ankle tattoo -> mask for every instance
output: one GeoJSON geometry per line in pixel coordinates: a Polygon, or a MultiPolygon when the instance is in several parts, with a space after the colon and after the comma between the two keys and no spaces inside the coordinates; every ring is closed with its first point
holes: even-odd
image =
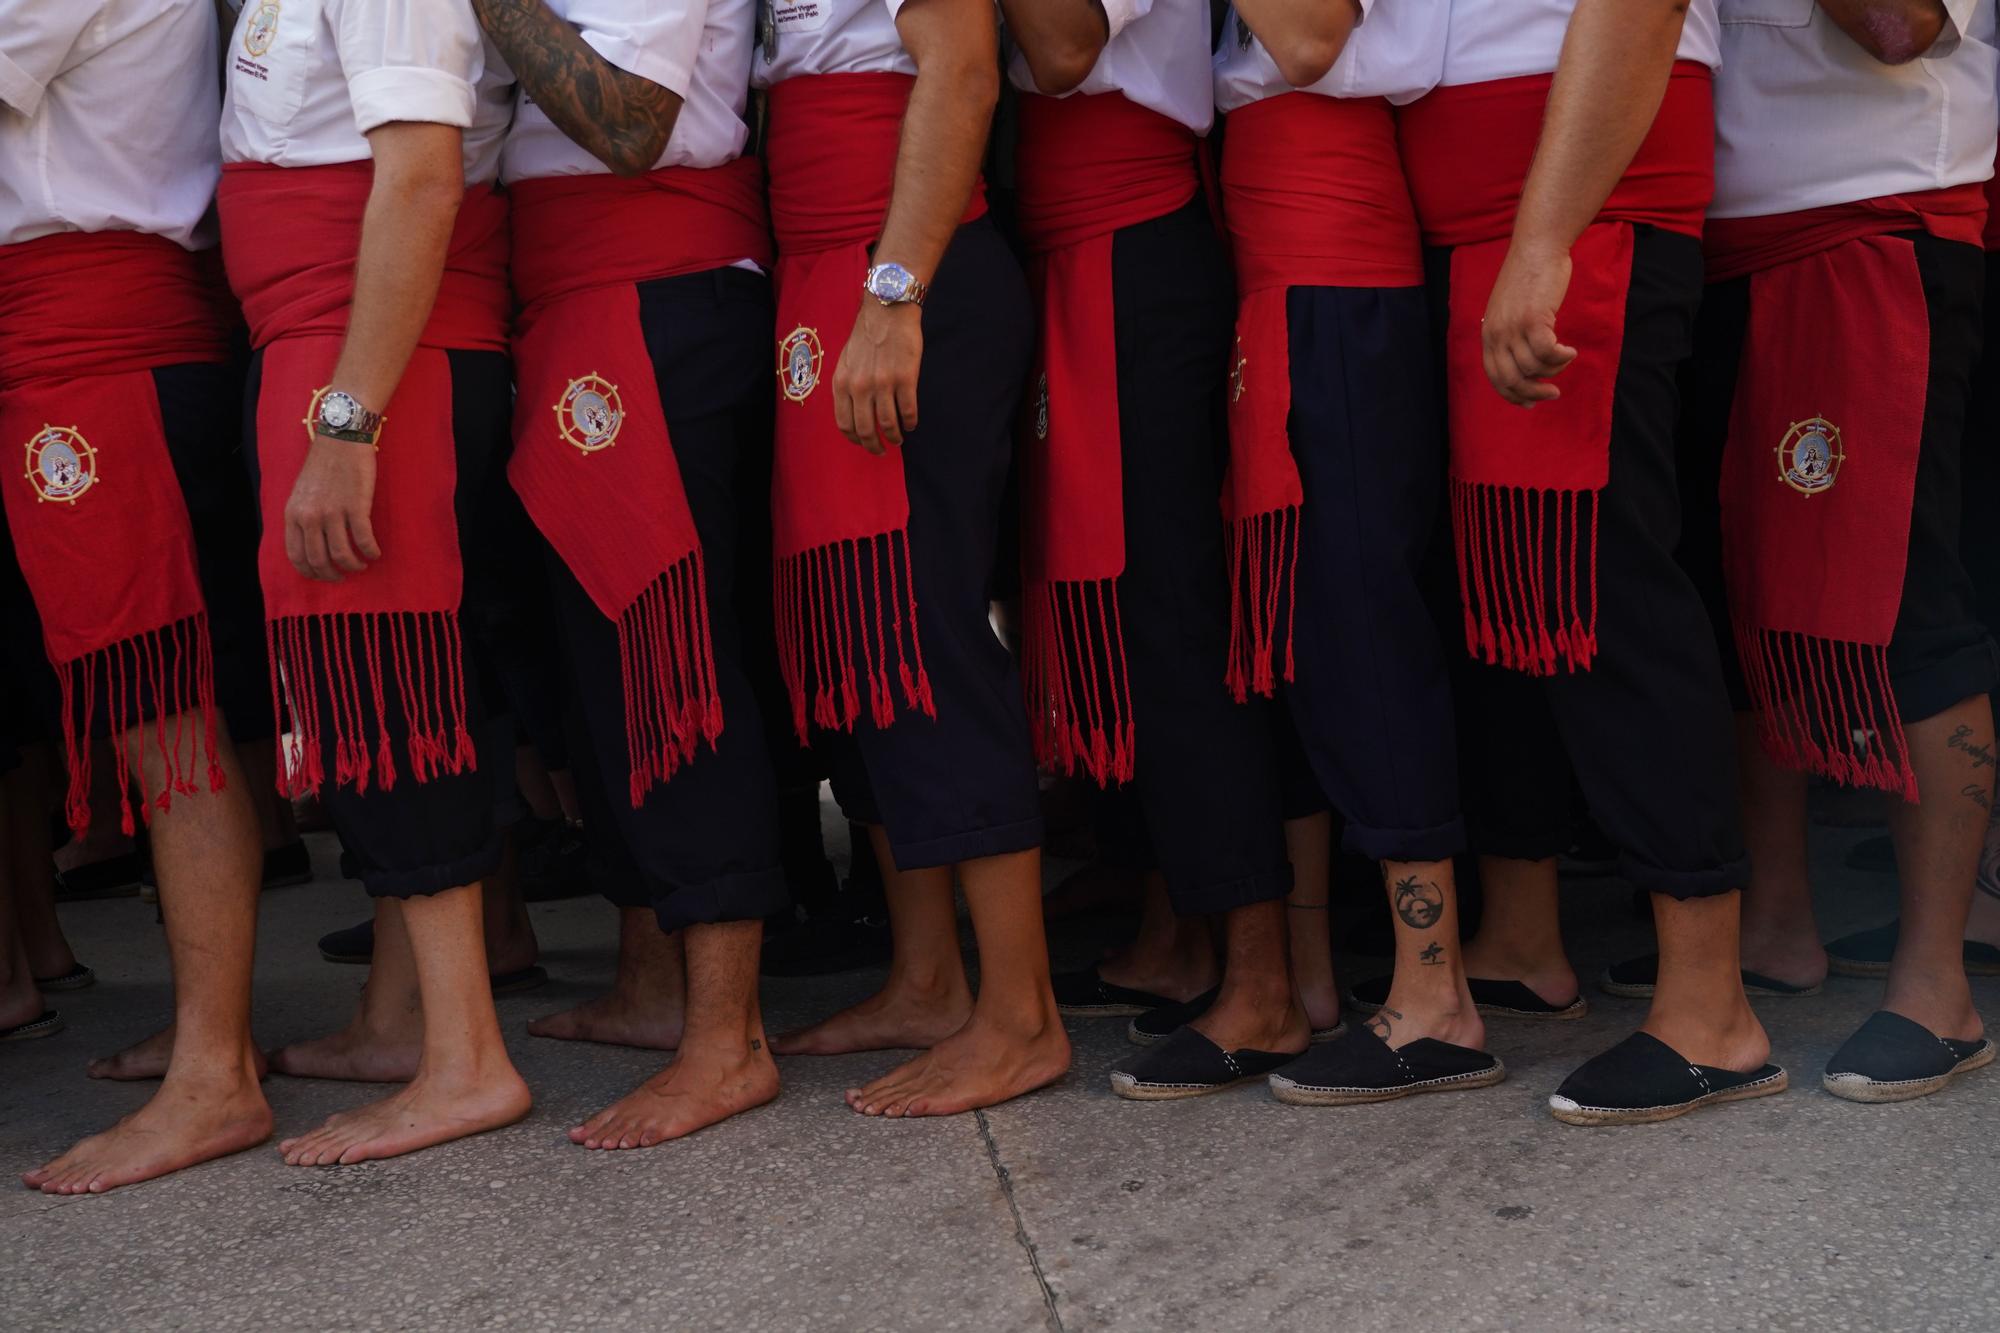
{"type": "Polygon", "coordinates": [[[1427,966],[1434,966],[1441,965],[1445,959],[1444,949],[1440,943],[1433,942],[1418,954],[1420,964],[1427,966]]]}
{"type": "Polygon", "coordinates": [[[1414,876],[1407,876],[1397,882],[1393,891],[1393,904],[1400,919],[1407,925],[1415,929],[1427,929],[1437,924],[1444,914],[1445,897],[1436,883],[1420,880],[1414,876]]]}

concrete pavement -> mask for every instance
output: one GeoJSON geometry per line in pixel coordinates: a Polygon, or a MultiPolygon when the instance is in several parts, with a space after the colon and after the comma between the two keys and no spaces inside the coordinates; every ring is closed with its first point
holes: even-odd
{"type": "MultiPolygon", "coordinates": [[[[562,1132],[657,1067],[651,1054],[530,1039],[522,1024],[605,984],[613,917],[597,900],[534,907],[551,986],[500,1002],[518,1063],[540,1100],[523,1125],[398,1161],[322,1170],[286,1168],[270,1146],[160,1182],[75,1201],[0,1189],[0,1329],[1297,1329],[2000,1329],[2000,1067],[1918,1104],[1863,1108],[1822,1093],[1819,1067],[1878,997],[1873,983],[1834,979],[1821,998],[1758,1002],[1793,1091],[1655,1127],[1580,1131],[1548,1118],[1542,1101],[1572,1066],[1630,1030],[1644,1006],[1591,993],[1593,1013],[1574,1024],[1491,1023],[1491,1044],[1512,1072],[1499,1089],[1346,1110],[1289,1109],[1254,1087],[1184,1103],[1136,1105],[1113,1098],[1104,1072],[1128,1051],[1119,1021],[1075,1024],[1076,1069],[1062,1086],[978,1116],[898,1123],[870,1122],[845,1110],[839,1090],[897,1059],[891,1055],[780,1062],[787,1089],[777,1104],[676,1145],[607,1155],[571,1147],[562,1132]]],[[[64,909],[77,953],[103,977],[96,989],[57,998],[71,1029],[55,1039],[0,1048],[0,1166],[24,1169],[142,1102],[149,1088],[84,1081],[83,1060],[141,1037],[167,1015],[168,978],[152,909],[126,899],[64,909]]],[[[314,846],[322,881],[265,896],[258,996],[260,1039],[282,1043],[343,1021],[363,972],[321,962],[312,940],[366,911],[359,889],[326,880],[335,858],[323,839],[314,846]]],[[[1649,945],[1621,884],[1600,879],[1567,886],[1566,925],[1582,973],[1649,945]]],[[[1892,914],[1893,879],[1840,869],[1840,853],[1867,830],[1817,829],[1823,926],[1830,936],[1892,914]]],[[[768,1022],[789,1026],[868,992],[866,975],[767,984],[768,1022]]],[[[268,1088],[283,1134],[377,1094],[362,1086],[273,1079],[268,1088]]],[[[1059,932],[1063,961],[1087,960],[1102,928],[1059,932]]],[[[1975,983],[1990,1018],[2000,1019],[2000,983],[1975,983]]]]}

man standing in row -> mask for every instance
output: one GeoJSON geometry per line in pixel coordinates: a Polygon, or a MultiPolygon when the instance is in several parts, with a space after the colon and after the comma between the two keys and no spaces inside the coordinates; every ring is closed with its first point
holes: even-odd
{"type": "Polygon", "coordinates": [[[757,989],[762,920],[790,903],[779,855],[775,784],[758,707],[743,665],[734,595],[739,505],[765,500],[736,494],[742,454],[768,449],[772,415],[770,250],[761,164],[743,155],[753,29],[751,0],[474,0],[482,24],[520,81],[520,98],[501,166],[513,203],[517,400],[510,478],[550,547],[550,583],[596,765],[578,784],[599,787],[599,848],[622,853],[620,974],[612,1003],[640,998],[645,1011],[615,1013],[590,1005],[540,1026],[610,1041],[685,1015],[673,1062],[641,1088],[570,1132],[572,1140],[593,1148],[641,1147],[684,1135],[776,1097],[779,1077],[763,1032],[757,989]]]}

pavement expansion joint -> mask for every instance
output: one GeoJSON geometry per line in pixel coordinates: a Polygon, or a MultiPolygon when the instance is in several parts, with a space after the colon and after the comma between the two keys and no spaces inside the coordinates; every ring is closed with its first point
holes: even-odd
{"type": "Polygon", "coordinates": [[[974,1116],[992,1168],[1015,1225],[1015,1240],[1025,1253],[1044,1302],[1047,1327],[1054,1333],[1066,1333],[1056,1295],[1046,1277],[1037,1245],[1029,1233],[1017,1200],[1010,1171],[1001,1158],[988,1116],[984,1110],[975,1110],[974,1116]]]}

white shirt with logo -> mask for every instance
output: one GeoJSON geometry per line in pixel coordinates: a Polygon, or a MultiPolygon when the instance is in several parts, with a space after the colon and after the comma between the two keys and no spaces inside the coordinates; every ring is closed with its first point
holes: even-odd
{"type": "Polygon", "coordinates": [[[495,179],[502,141],[513,112],[513,77],[483,37],[469,4],[461,0],[245,0],[224,49],[224,102],[221,135],[224,162],[248,161],[291,167],[357,162],[371,156],[364,134],[382,125],[400,121],[452,125],[464,131],[463,157],[467,184],[495,179]]]}
{"type": "MultiPolygon", "coordinates": [[[[1448,41],[1441,85],[1460,85],[1554,72],[1576,0],[1430,0],[1449,9],[1448,41]]],[[[1690,0],[1676,58],[1715,67],[1721,62],[1716,0],[1690,0]]]]}
{"type": "Polygon", "coordinates": [[[894,20],[904,0],[760,0],[759,47],[751,62],[752,84],[763,89],[798,75],[887,72],[915,75],[917,65],[904,49],[894,20]]]}
{"type": "MultiPolygon", "coordinates": [[[[744,120],[758,0],[545,0],[555,14],[573,27],[592,50],[619,69],[662,86],[684,99],[671,135],[655,167],[711,168],[739,157],[749,136],[744,120]]],[[[532,100],[524,84],[502,157],[502,180],[606,172],[604,164],[573,142],[532,100]]]]}
{"type": "Polygon", "coordinates": [[[1383,97],[1398,106],[1416,100],[1435,87],[1442,73],[1450,12],[1446,0],[1359,0],[1363,16],[1327,75],[1303,90],[1295,90],[1285,80],[1265,47],[1231,6],[1213,62],[1216,108],[1225,113],[1256,101],[1294,91],[1341,98],[1383,97]]]}
{"type": "Polygon", "coordinates": [[[1829,19],[1814,0],[1720,0],[1723,64],[1716,83],[1717,145],[1716,191],[1711,217],[1756,217],[1982,182],[1992,177],[2000,103],[1996,102],[1995,0],[1945,0],[1947,29],[1927,53],[1908,63],[1890,67],[1874,58],[1829,19]]]}
{"type": "MultiPolygon", "coordinates": [[[[1198,133],[1205,133],[1213,123],[1214,107],[1209,58],[1209,0],[1102,0],[1109,36],[1091,72],[1072,93],[1087,95],[1118,92],[1133,102],[1175,120],[1198,133]]],[[[1026,56],[1016,50],[1008,67],[1013,86],[1029,93],[1037,91],[1026,56]]]]}
{"type": "Polygon", "coordinates": [[[217,143],[216,22],[211,0],[0,0],[0,246],[62,232],[128,230],[162,235],[189,249],[207,248],[216,238],[206,221],[221,167],[217,143]]]}

